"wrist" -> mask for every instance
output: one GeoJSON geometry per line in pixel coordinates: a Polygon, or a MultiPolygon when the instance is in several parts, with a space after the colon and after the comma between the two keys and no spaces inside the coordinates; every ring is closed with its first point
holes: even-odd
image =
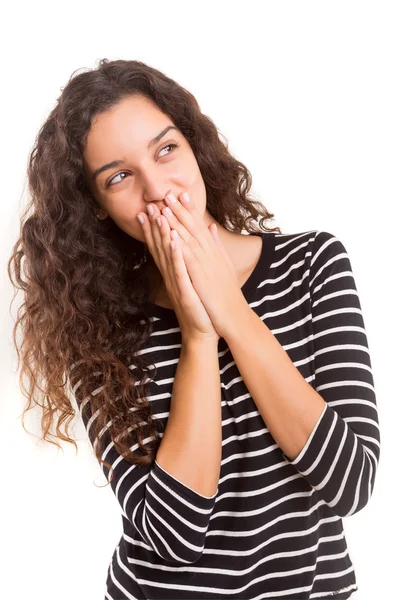
{"type": "Polygon", "coordinates": [[[220,338],[219,334],[214,334],[210,335],[204,334],[188,335],[182,334],[182,346],[188,347],[211,346],[209,347],[217,346],[220,338]]]}

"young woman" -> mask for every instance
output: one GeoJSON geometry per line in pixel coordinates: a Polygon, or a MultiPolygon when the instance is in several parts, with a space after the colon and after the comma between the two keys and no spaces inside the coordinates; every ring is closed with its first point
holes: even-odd
{"type": "Polygon", "coordinates": [[[246,167],[231,155],[210,118],[202,113],[193,95],[159,71],[140,62],[103,59],[96,69],[72,76],[39,133],[28,169],[31,198],[9,266],[26,297],[15,327],[22,326],[22,375],[31,381],[25,414],[41,384],[44,440],[57,417],[57,437],[74,443],[67,430],[78,406],[96,456],[121,506],[122,536],[111,557],[105,585],[107,600],[146,599],[286,598],[290,599],[349,598],[358,587],[341,520],[364,508],[373,491],[380,450],[379,425],[368,344],[357,290],[346,248],[332,233],[315,230],[283,234],[279,228],[266,228],[264,223],[274,216],[249,194],[252,178],[246,167]]]}

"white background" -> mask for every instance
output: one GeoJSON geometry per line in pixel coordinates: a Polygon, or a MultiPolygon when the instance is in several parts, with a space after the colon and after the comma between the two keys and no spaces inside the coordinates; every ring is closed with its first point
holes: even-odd
{"type": "MultiPolygon", "coordinates": [[[[108,563],[122,532],[119,507],[110,487],[99,488],[106,483],[78,420],[72,430],[79,442],[79,455],[70,444],[62,444],[64,453],[24,432],[19,417],[26,402],[17,384],[16,358],[11,341],[13,319],[9,310],[12,293],[5,266],[19,231],[19,214],[24,205],[27,158],[37,132],[74,70],[95,68],[97,59],[137,59],[161,70],[191,91],[228,141],[231,152],[248,167],[253,177],[253,192],[275,215],[275,223],[286,233],[316,229],[331,232],[343,242],[349,254],[361,302],[370,349],[382,435],[381,460],[372,499],[362,511],[344,520],[350,554],[355,566],[359,592],[351,597],[363,600],[398,597],[399,521],[398,497],[399,349],[399,274],[400,44],[400,6],[397,1],[302,1],[124,2],[97,2],[19,3],[2,10],[1,117],[1,306],[2,310],[0,435],[2,468],[0,539],[1,597],[10,600],[102,600],[108,563]]],[[[30,411],[25,426],[40,436],[38,412],[30,411]]]]}

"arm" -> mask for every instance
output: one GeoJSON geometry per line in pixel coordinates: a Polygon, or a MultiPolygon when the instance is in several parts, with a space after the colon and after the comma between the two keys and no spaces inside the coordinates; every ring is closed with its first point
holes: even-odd
{"type": "Polygon", "coordinates": [[[221,465],[222,451],[222,424],[220,378],[218,355],[218,340],[182,343],[181,354],[175,377],[169,419],[156,458],[156,463],[171,475],[188,487],[192,488],[199,494],[209,497],[214,496],[217,491],[221,465]]]}
{"type": "Polygon", "coordinates": [[[250,307],[242,307],[236,318],[237,327],[225,337],[242,376],[271,434],[283,450],[285,459],[296,468],[339,516],[348,516],[358,511],[368,502],[373,490],[380,449],[379,427],[373,379],[367,341],[360,304],[349,259],[342,243],[329,233],[318,232],[314,240],[309,276],[309,285],[315,361],[315,388],[304,379],[274,335],[250,307]]]}
{"type": "MultiPolygon", "coordinates": [[[[102,459],[110,463],[115,471],[110,485],[122,509],[122,514],[136,529],[144,543],[160,557],[171,564],[182,564],[193,563],[201,556],[211,513],[214,507],[219,477],[222,451],[222,429],[218,341],[208,341],[183,344],[175,378],[169,416],[154,464],[139,468],[125,460],[117,451],[106,427],[100,434],[103,448],[102,459]]],[[[91,426],[98,414],[91,415],[88,400],[79,401],[79,381],[73,390],[92,446],[97,442],[93,438],[91,426]]],[[[160,404],[160,390],[156,382],[151,380],[149,398],[154,404],[158,403],[160,418],[165,411],[160,404]]],[[[131,430],[133,452],[138,451],[138,445],[131,430]]],[[[102,465],[103,474],[108,476],[108,470],[102,465]]],[[[98,393],[98,386],[93,393],[98,393]]]]}

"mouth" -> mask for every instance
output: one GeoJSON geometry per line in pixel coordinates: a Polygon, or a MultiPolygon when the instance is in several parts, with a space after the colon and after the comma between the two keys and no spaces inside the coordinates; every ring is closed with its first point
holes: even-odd
{"type": "MultiPolygon", "coordinates": [[[[163,212],[161,211],[165,208],[167,208],[167,205],[163,202],[160,204],[155,203],[157,202],[152,202],[152,204],[156,206],[161,214],[163,212]]],[[[148,214],[147,209],[147,204],[142,211],[148,214]]]]}

